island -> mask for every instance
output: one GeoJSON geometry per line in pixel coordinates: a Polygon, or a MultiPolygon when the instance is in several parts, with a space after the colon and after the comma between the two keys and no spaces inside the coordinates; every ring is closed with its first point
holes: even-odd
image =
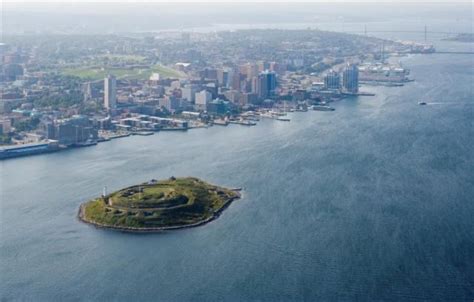
{"type": "Polygon", "coordinates": [[[165,180],[152,180],[148,182],[131,186],[109,194],[105,193],[100,197],[87,202],[80,206],[78,216],[81,221],[91,224],[97,227],[132,232],[155,232],[200,226],[218,217],[222,211],[228,207],[232,201],[241,197],[239,188],[231,189],[213,185],[194,177],[177,178],[173,177],[165,180]]]}

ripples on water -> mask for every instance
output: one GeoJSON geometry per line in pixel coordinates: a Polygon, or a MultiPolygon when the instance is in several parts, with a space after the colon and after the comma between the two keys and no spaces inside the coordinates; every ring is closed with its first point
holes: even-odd
{"type": "Polygon", "coordinates": [[[378,95],[337,102],[335,112],[291,113],[292,122],[262,121],[255,127],[215,127],[179,133],[159,133],[150,137],[132,137],[100,144],[94,147],[1,162],[2,195],[1,220],[1,279],[0,290],[2,298],[18,300],[161,300],[166,301],[201,300],[266,301],[289,300],[470,300],[474,295],[474,204],[474,193],[473,60],[468,56],[431,55],[407,58],[405,63],[417,81],[401,88],[363,87],[378,95]],[[199,228],[153,235],[136,235],[98,230],[78,222],[75,216],[80,203],[100,194],[104,185],[113,190],[135,183],[170,176],[194,175],[224,186],[244,187],[244,198],[236,202],[216,221],[199,228]],[[419,99],[426,100],[430,106],[417,106],[419,99]]]}

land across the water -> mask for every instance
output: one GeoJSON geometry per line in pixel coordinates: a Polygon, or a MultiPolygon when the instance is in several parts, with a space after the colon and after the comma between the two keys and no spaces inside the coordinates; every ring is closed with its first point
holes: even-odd
{"type": "Polygon", "coordinates": [[[446,38],[443,40],[447,41],[451,41],[469,43],[474,43],[474,34],[472,33],[461,33],[453,37],[446,38]]]}
{"type": "Polygon", "coordinates": [[[210,184],[194,177],[178,178],[172,177],[166,180],[159,181],[155,180],[145,183],[128,187],[92,200],[81,205],[78,214],[79,219],[97,227],[132,232],[155,232],[199,226],[211,221],[219,216],[222,211],[229,206],[233,200],[240,198],[240,189],[230,189],[210,184]]]}

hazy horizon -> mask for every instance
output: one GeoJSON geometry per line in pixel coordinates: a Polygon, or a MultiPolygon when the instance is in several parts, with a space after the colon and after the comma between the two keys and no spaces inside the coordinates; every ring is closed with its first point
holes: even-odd
{"type": "Polygon", "coordinates": [[[81,34],[155,31],[167,29],[182,29],[207,26],[215,24],[268,24],[291,23],[314,23],[316,28],[318,23],[343,23],[360,22],[371,23],[399,19],[426,19],[449,20],[455,16],[458,22],[472,22],[472,4],[468,2],[449,3],[442,2],[427,6],[426,2],[413,3],[409,2],[399,3],[388,2],[380,3],[359,2],[341,3],[324,3],[320,2],[306,3],[222,3],[139,3],[108,2],[85,3],[73,2],[64,3],[14,2],[4,2],[2,12],[3,19],[2,26],[2,34],[41,33],[81,33],[81,34]]]}

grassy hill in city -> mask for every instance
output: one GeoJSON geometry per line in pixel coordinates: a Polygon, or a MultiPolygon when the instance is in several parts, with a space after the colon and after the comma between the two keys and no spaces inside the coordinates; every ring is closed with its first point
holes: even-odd
{"type": "Polygon", "coordinates": [[[119,79],[148,79],[152,73],[159,73],[161,78],[185,78],[186,74],[182,72],[176,70],[162,65],[154,65],[149,68],[140,67],[132,68],[111,68],[89,67],[68,68],[64,69],[61,73],[65,75],[69,75],[79,77],[83,79],[92,80],[98,80],[103,79],[106,75],[111,74],[115,76],[119,79]]]}

